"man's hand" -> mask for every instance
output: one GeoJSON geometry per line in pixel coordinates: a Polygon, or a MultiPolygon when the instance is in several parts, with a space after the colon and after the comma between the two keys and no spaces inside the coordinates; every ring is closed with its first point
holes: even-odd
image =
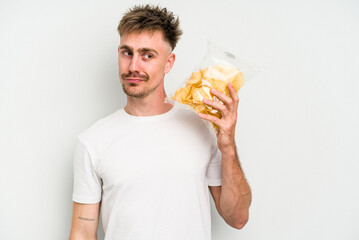
{"type": "Polygon", "coordinates": [[[204,114],[198,114],[201,118],[209,121],[217,125],[219,129],[217,136],[217,141],[218,147],[222,154],[222,186],[218,189],[210,188],[216,203],[216,207],[220,209],[221,217],[231,226],[240,229],[247,223],[249,216],[249,208],[251,201],[251,191],[240,166],[239,159],[236,151],[235,138],[235,129],[237,118],[237,111],[239,99],[232,85],[228,83],[228,87],[231,97],[227,96],[221,92],[213,89],[211,89],[212,94],[222,101],[224,104],[209,100],[202,100],[205,104],[214,108],[220,111],[222,118],[220,119],[217,117],[204,114]]]}
{"type": "Polygon", "coordinates": [[[224,104],[210,100],[206,99],[203,100],[204,104],[212,107],[221,112],[222,118],[220,119],[217,117],[205,114],[200,113],[198,114],[201,118],[209,121],[217,125],[219,129],[217,136],[218,146],[222,153],[225,152],[230,151],[236,148],[235,143],[235,129],[237,118],[237,111],[239,100],[236,92],[232,85],[229,82],[227,85],[231,95],[231,98],[220,91],[211,88],[211,93],[221,100],[224,104]]]}

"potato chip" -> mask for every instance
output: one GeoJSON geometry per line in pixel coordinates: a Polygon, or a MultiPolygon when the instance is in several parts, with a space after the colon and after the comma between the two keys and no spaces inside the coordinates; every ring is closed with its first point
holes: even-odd
{"type": "MultiPolygon", "coordinates": [[[[211,93],[210,94],[210,89],[213,88],[220,91],[230,97],[230,93],[227,84],[231,83],[237,93],[242,86],[244,81],[243,73],[238,69],[230,65],[220,64],[215,65],[217,66],[200,69],[199,72],[193,72],[190,77],[186,82],[186,86],[182,88],[179,88],[171,98],[171,99],[190,106],[198,113],[208,114],[216,117],[221,118],[222,116],[220,111],[209,106],[204,104],[203,101],[204,98],[215,101],[219,102],[222,104],[224,103],[216,97],[211,93]]],[[[218,131],[218,127],[214,123],[213,126],[216,132],[218,131]]]]}

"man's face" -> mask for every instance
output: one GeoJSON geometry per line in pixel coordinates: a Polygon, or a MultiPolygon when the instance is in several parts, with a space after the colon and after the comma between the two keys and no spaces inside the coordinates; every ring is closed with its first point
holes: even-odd
{"type": "Polygon", "coordinates": [[[158,91],[162,91],[163,85],[164,75],[169,72],[174,62],[174,54],[170,52],[172,51],[170,44],[164,40],[162,32],[158,31],[151,32],[147,31],[140,32],[142,33],[135,32],[122,35],[120,45],[118,49],[119,54],[118,58],[119,66],[119,73],[124,92],[129,96],[138,98],[142,98],[146,97],[152,93],[158,91]]]}

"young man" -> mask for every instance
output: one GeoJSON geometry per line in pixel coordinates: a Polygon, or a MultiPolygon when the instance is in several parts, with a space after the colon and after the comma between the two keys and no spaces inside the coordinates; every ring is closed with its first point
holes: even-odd
{"type": "Polygon", "coordinates": [[[208,100],[205,103],[220,110],[223,117],[220,119],[205,115],[199,115],[177,104],[167,102],[164,87],[164,77],[171,69],[175,61],[174,49],[181,34],[178,18],[165,9],[147,5],[135,7],[125,14],[118,27],[121,39],[118,49],[119,74],[123,89],[127,96],[127,106],[100,120],[79,135],[74,161],[74,181],[72,226],[70,240],[97,239],[97,230],[100,208],[106,240],[129,239],[164,240],[172,239],[195,240],[209,240],[211,236],[211,221],[209,191],[212,195],[218,212],[230,226],[239,229],[246,225],[251,199],[251,191],[240,167],[234,137],[237,114],[238,98],[232,86],[228,86],[233,97],[229,97],[213,90],[213,94],[223,101],[224,105],[208,100]],[[202,119],[213,122],[220,127],[217,136],[211,132],[202,119]]]}

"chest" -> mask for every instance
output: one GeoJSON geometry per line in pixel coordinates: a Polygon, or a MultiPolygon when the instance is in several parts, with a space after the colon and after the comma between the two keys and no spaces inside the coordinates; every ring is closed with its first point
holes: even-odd
{"type": "Polygon", "coordinates": [[[164,129],[160,126],[154,127],[140,127],[135,130],[130,131],[114,140],[103,155],[98,168],[99,174],[103,181],[104,187],[114,186],[119,187],[124,186],[125,188],[141,181],[164,181],[172,179],[204,179],[211,156],[211,143],[194,131],[190,131],[185,129],[168,128],[164,129]]]}

